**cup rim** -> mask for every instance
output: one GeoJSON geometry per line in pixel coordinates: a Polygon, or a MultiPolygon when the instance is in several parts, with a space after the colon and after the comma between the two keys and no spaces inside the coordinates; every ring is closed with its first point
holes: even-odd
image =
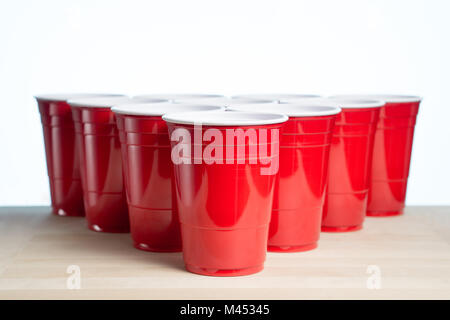
{"type": "Polygon", "coordinates": [[[253,109],[259,112],[278,113],[284,114],[290,117],[307,117],[326,116],[339,114],[341,112],[341,108],[335,105],[328,103],[319,103],[309,102],[286,103],[258,104],[237,105],[229,107],[228,109],[234,111],[247,112],[253,109]]]}
{"type": "Polygon", "coordinates": [[[99,93],[52,93],[50,94],[42,94],[34,95],[34,98],[38,100],[51,101],[57,101],[66,102],[69,100],[88,98],[101,97],[127,97],[126,95],[122,94],[99,93]]]}
{"type": "Polygon", "coordinates": [[[324,104],[333,105],[338,107],[342,109],[352,109],[375,108],[380,108],[386,104],[386,102],[382,100],[367,99],[357,98],[325,98],[321,99],[317,99],[306,102],[300,102],[303,103],[309,103],[313,105],[318,104],[324,104]]]}
{"type": "Polygon", "coordinates": [[[264,103],[273,103],[273,101],[269,100],[257,99],[259,100],[247,99],[243,99],[243,100],[224,97],[223,99],[200,99],[196,100],[180,101],[176,101],[173,103],[188,103],[203,104],[220,105],[218,106],[228,107],[237,103],[247,104],[264,103]]]}
{"type": "Polygon", "coordinates": [[[234,112],[220,111],[218,112],[189,112],[169,113],[163,116],[163,120],[170,123],[190,125],[194,125],[199,124],[207,126],[244,126],[267,125],[287,122],[288,118],[286,115],[279,113],[249,112],[234,112]]]}
{"type": "Polygon", "coordinates": [[[137,101],[152,98],[167,100],[171,102],[176,102],[178,101],[182,103],[188,100],[209,99],[221,99],[226,97],[218,94],[212,94],[192,93],[169,93],[165,94],[148,94],[136,95],[131,98],[137,101]]]}
{"type": "Polygon", "coordinates": [[[385,101],[385,103],[399,103],[418,102],[422,102],[422,97],[413,95],[390,94],[343,94],[341,95],[333,95],[326,97],[328,98],[351,99],[359,99],[378,100],[385,101]]]}
{"type": "Polygon", "coordinates": [[[110,108],[114,105],[125,103],[128,103],[132,100],[128,97],[124,97],[119,96],[115,97],[97,97],[77,99],[68,100],[67,103],[72,107],[98,108],[110,108]]]}
{"type": "Polygon", "coordinates": [[[318,98],[322,98],[322,96],[314,94],[303,94],[287,93],[283,93],[275,94],[271,93],[265,94],[266,93],[261,93],[259,94],[248,94],[236,95],[232,96],[232,99],[258,99],[269,100],[275,102],[290,101],[306,99],[318,98]]]}
{"type": "Polygon", "coordinates": [[[265,99],[250,99],[232,98],[234,99],[230,99],[229,104],[231,105],[240,104],[246,104],[250,105],[255,104],[270,104],[275,102],[273,100],[265,99]]]}
{"type": "Polygon", "coordinates": [[[172,100],[171,103],[176,104],[188,104],[209,105],[213,105],[217,106],[226,107],[226,101],[231,99],[224,97],[223,99],[219,98],[206,98],[192,99],[182,100],[184,99],[176,100],[172,100]]]}
{"type": "Polygon", "coordinates": [[[162,116],[168,113],[177,113],[185,111],[189,111],[198,112],[203,111],[207,112],[224,110],[224,107],[216,105],[197,104],[177,103],[164,102],[162,103],[138,103],[134,102],[132,103],[127,103],[118,105],[114,105],[111,109],[111,111],[117,114],[131,115],[140,116],[162,116]]]}

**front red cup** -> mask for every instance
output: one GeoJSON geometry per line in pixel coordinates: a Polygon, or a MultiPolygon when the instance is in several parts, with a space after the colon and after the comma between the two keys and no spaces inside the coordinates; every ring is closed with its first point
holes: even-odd
{"type": "Polygon", "coordinates": [[[374,137],[380,109],[385,103],[381,101],[371,100],[345,100],[333,99],[328,101],[342,108],[342,112],[337,117],[334,128],[330,152],[328,185],[327,189],[322,221],[322,231],[329,232],[342,232],[361,230],[366,213],[374,137]]]}
{"type": "Polygon", "coordinates": [[[116,233],[124,233],[129,232],[129,221],[125,190],[123,182],[122,161],[119,136],[114,114],[111,110],[112,105],[129,102],[130,98],[122,97],[111,97],[109,98],[89,98],[71,100],[67,103],[71,105],[76,134],[78,154],[80,155],[80,167],[84,198],[84,203],[88,228],[94,231],[116,233]]]}
{"type": "Polygon", "coordinates": [[[181,251],[181,240],[177,209],[174,194],[173,171],[170,153],[170,143],[167,126],[162,117],[165,113],[183,110],[221,110],[221,107],[163,103],[157,104],[149,104],[145,103],[119,106],[112,109],[116,116],[117,126],[119,130],[124,168],[124,175],[130,221],[131,234],[135,248],[147,251],[164,252],[176,252],[181,251]]]}
{"type": "Polygon", "coordinates": [[[374,147],[368,200],[367,211],[367,215],[379,217],[388,216],[395,216],[403,214],[404,210],[411,155],[415,125],[421,99],[420,97],[412,96],[390,95],[366,95],[364,96],[344,96],[353,98],[378,99],[386,102],[385,106],[381,108],[374,140],[374,147]]]}
{"type": "Polygon", "coordinates": [[[326,105],[304,101],[305,102],[253,105],[245,105],[232,107],[233,110],[256,110],[268,112],[278,111],[289,116],[289,120],[283,125],[283,132],[280,139],[280,165],[279,174],[276,178],[272,214],[268,238],[268,250],[274,252],[297,252],[311,250],[317,247],[320,234],[322,214],[326,188],[329,154],[332,132],[336,117],[340,110],[332,104],[326,105]]]}
{"type": "Polygon", "coordinates": [[[103,94],[55,94],[36,96],[42,123],[50,188],[52,210],[53,214],[63,216],[85,216],[83,201],[83,195],[79,167],[79,158],[75,145],[75,133],[71,110],[70,106],[67,104],[67,100],[74,98],[90,97],[97,96],[112,96],[103,94]]]}
{"type": "Polygon", "coordinates": [[[278,172],[279,150],[278,138],[282,122],[286,121],[287,117],[279,114],[268,114],[229,112],[218,112],[210,115],[189,113],[171,114],[164,117],[168,124],[172,140],[172,153],[177,156],[180,146],[184,146],[181,157],[183,161],[175,162],[174,168],[175,174],[176,192],[183,246],[183,253],[186,269],[191,272],[203,275],[216,276],[240,276],[255,273],[263,269],[263,265],[265,260],[275,178],[278,172]],[[240,131],[242,139],[230,135],[240,131]],[[176,134],[180,132],[185,132],[181,141],[176,134]],[[199,129],[193,123],[203,124],[199,129]],[[214,139],[214,151],[211,150],[212,142],[214,139]],[[265,171],[270,166],[273,170],[265,171]],[[267,151],[263,156],[261,150],[267,151]],[[264,134],[267,139],[262,138],[264,134]]]}

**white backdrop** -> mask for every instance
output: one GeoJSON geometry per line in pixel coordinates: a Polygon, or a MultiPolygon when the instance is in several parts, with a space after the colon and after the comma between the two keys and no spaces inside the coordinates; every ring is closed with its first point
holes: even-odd
{"type": "Polygon", "coordinates": [[[450,1],[444,0],[338,0],[273,1],[253,0],[163,0],[159,1],[67,0],[0,0],[0,205],[41,205],[50,203],[42,133],[38,111],[32,95],[38,93],[78,91],[95,91],[125,93],[199,92],[231,94],[265,92],[334,93],[397,93],[422,95],[424,99],[417,124],[407,204],[450,204],[450,108],[447,95],[450,89],[450,1]]]}

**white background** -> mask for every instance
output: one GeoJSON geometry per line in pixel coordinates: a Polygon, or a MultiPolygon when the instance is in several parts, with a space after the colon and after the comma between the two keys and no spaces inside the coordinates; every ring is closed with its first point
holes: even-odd
{"type": "Polygon", "coordinates": [[[407,204],[450,204],[450,108],[449,103],[450,75],[450,0],[389,0],[315,0],[303,1],[187,0],[135,1],[0,0],[0,205],[41,205],[50,203],[42,133],[37,106],[31,95],[38,93],[77,91],[84,92],[93,91],[126,93],[199,92],[228,94],[270,92],[323,93],[400,93],[424,96],[417,124],[407,204]]]}

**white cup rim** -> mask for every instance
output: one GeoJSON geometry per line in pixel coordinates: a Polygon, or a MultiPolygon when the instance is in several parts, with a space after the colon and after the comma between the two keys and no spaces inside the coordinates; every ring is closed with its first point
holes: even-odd
{"type": "Polygon", "coordinates": [[[300,101],[296,102],[299,104],[322,105],[331,105],[336,106],[342,109],[352,109],[375,108],[379,108],[385,105],[387,103],[382,100],[365,99],[353,98],[324,98],[320,99],[317,99],[305,101],[300,101]]]}
{"type": "Polygon", "coordinates": [[[245,112],[234,112],[221,111],[217,112],[211,112],[207,113],[203,112],[191,112],[169,113],[163,116],[163,120],[170,123],[190,125],[194,125],[199,124],[207,126],[247,126],[266,125],[282,123],[288,120],[287,116],[283,114],[277,113],[245,112]]]}
{"type": "Polygon", "coordinates": [[[190,104],[209,105],[213,105],[217,106],[226,107],[227,103],[227,101],[232,99],[230,99],[225,97],[220,98],[219,97],[215,98],[199,98],[195,99],[195,98],[183,100],[183,99],[174,100],[170,101],[175,104],[190,104]]]}
{"type": "Polygon", "coordinates": [[[387,103],[399,103],[418,102],[422,102],[422,97],[413,95],[407,95],[387,94],[345,94],[341,95],[334,95],[328,96],[328,98],[349,99],[358,99],[379,100],[384,101],[387,103]]]}
{"type": "Polygon", "coordinates": [[[225,97],[222,99],[201,99],[182,101],[183,100],[174,101],[174,103],[189,103],[202,104],[219,105],[224,107],[228,107],[232,105],[234,105],[238,103],[246,104],[263,103],[273,103],[273,101],[269,100],[258,99],[252,100],[254,99],[233,99],[225,97]]]}
{"type": "Polygon", "coordinates": [[[232,98],[234,99],[230,99],[228,107],[229,106],[239,104],[265,104],[274,103],[274,101],[273,100],[265,99],[250,99],[232,98]]]}
{"type": "Polygon", "coordinates": [[[310,102],[304,101],[306,102],[288,103],[257,104],[249,104],[235,105],[228,108],[229,110],[236,111],[247,112],[253,110],[260,112],[279,113],[284,114],[290,117],[309,117],[322,116],[335,115],[341,113],[341,108],[337,107],[337,106],[330,103],[318,103],[310,102]]]}
{"type": "Polygon", "coordinates": [[[234,99],[260,99],[274,101],[272,102],[292,101],[304,99],[319,98],[323,97],[322,96],[314,94],[306,94],[284,93],[281,93],[277,94],[250,94],[236,95],[231,97],[234,99]]]}
{"type": "MultiPolygon", "coordinates": [[[[87,98],[68,100],[67,102],[70,106],[75,107],[98,108],[110,108],[115,105],[127,103],[130,103],[131,99],[128,97],[116,96],[118,97],[97,97],[87,98]]],[[[165,102],[165,100],[161,100],[161,102],[165,102]]],[[[156,100],[155,103],[159,103],[156,100]]]]}
{"type": "Polygon", "coordinates": [[[216,105],[177,103],[178,104],[165,102],[161,103],[137,103],[133,102],[135,103],[130,103],[117,105],[113,106],[111,110],[115,113],[119,114],[141,116],[162,116],[168,113],[177,113],[185,111],[191,111],[195,112],[206,111],[217,111],[224,110],[224,107],[216,105]]]}
{"type": "Polygon", "coordinates": [[[53,101],[57,101],[66,102],[70,100],[87,98],[102,97],[128,97],[125,95],[121,94],[99,93],[54,93],[52,94],[42,94],[34,95],[34,98],[38,100],[53,101]]]}
{"type": "Polygon", "coordinates": [[[167,94],[145,94],[133,96],[132,99],[137,101],[142,100],[144,100],[150,98],[154,98],[167,100],[171,102],[187,102],[187,100],[210,99],[221,99],[225,98],[225,96],[217,94],[187,93],[169,93],[167,94]]]}

